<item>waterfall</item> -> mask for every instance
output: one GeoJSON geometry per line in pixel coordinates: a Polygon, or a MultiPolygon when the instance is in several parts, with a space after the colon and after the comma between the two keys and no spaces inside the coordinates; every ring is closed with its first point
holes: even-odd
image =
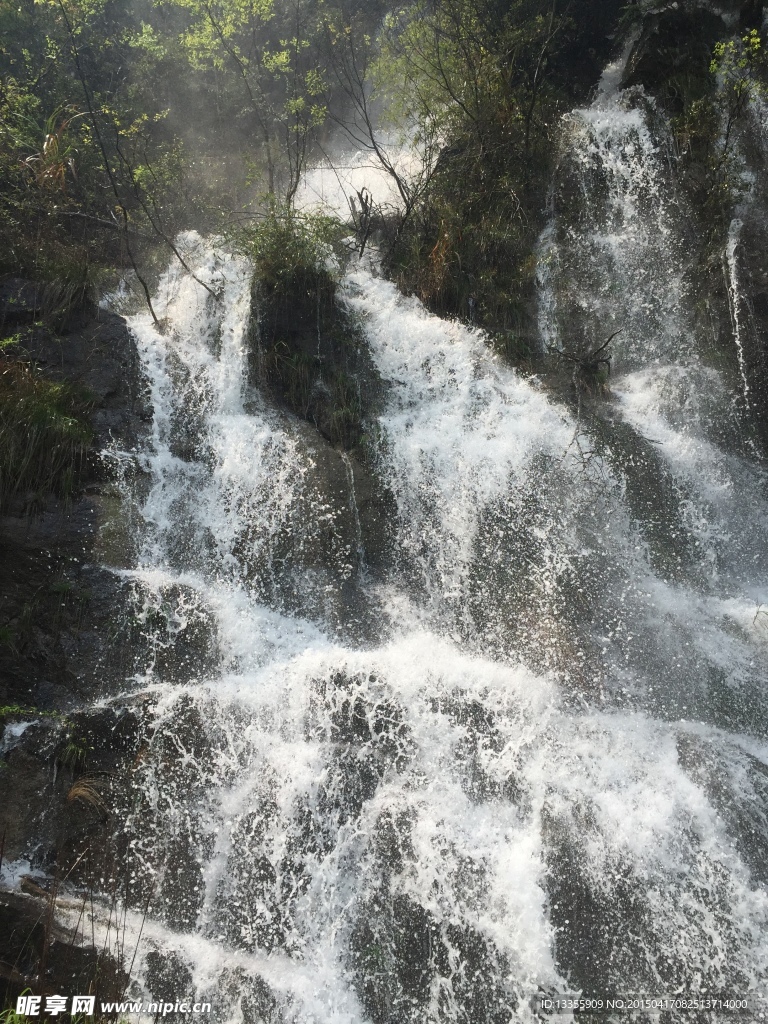
{"type": "Polygon", "coordinates": [[[745,405],[749,408],[749,383],[746,366],[744,338],[745,324],[744,300],[742,296],[738,263],[738,250],[743,223],[740,219],[734,218],[730,224],[725,257],[726,281],[734,338],[737,350],[738,360],[743,389],[743,398],[745,405]]]}
{"type": "Polygon", "coordinates": [[[349,489],[349,503],[354,521],[355,550],[357,558],[357,572],[362,575],[365,571],[365,553],[362,535],[362,529],[355,489],[354,469],[351,461],[347,453],[342,453],[341,457],[344,463],[349,489]]]}
{"type": "Polygon", "coordinates": [[[142,313],[131,319],[154,406],[136,566],[124,571],[135,587],[137,620],[148,638],[146,660],[120,700],[140,703],[144,725],[124,822],[133,905],[150,909],[127,916],[128,944],[142,933],[133,984],[162,998],[162,984],[211,1002],[217,1021],[374,1022],[533,1022],[536,993],[757,994],[768,972],[766,676],[766,503],[762,473],[741,444],[732,383],[705,361],[690,304],[683,215],[660,116],[641,95],[605,88],[592,106],[568,117],[547,235],[542,241],[540,323],[552,347],[583,353],[617,330],[608,397],[579,407],[504,365],[478,330],[439,319],[362,265],[349,267],[340,298],[359,318],[386,397],[372,430],[371,470],[392,498],[392,556],[384,570],[366,572],[354,472],[345,456],[342,487],[329,487],[307,426],[272,405],[253,380],[249,358],[250,267],[192,232],[179,240],[195,276],[173,266],[161,280],[155,303],[162,332],[142,313]],[[354,642],[344,626],[364,599],[377,609],[381,633],[354,642]]]}

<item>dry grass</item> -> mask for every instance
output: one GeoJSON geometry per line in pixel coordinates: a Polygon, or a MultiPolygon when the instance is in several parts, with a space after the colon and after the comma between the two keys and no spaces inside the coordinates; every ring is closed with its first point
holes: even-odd
{"type": "Polygon", "coordinates": [[[100,777],[93,775],[83,775],[75,781],[68,791],[66,799],[69,804],[76,801],[89,805],[101,813],[107,814],[109,809],[98,787],[104,783],[100,777]]]}

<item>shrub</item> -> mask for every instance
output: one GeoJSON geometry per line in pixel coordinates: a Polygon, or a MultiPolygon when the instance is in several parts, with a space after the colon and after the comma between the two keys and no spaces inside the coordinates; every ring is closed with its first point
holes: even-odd
{"type": "Polygon", "coordinates": [[[235,239],[238,245],[253,261],[260,280],[267,288],[285,291],[300,281],[317,281],[325,279],[333,283],[335,269],[338,265],[338,255],[340,240],[349,230],[337,220],[326,216],[301,214],[293,210],[273,206],[263,221],[254,228],[241,230],[235,239]]]}

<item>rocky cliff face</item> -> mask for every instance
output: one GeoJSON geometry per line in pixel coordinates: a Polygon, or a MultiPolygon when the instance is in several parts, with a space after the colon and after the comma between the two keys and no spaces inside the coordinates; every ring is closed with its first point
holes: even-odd
{"type": "Polygon", "coordinates": [[[82,390],[91,409],[92,445],[72,498],[25,492],[13,494],[0,516],[0,722],[4,728],[0,749],[0,862],[6,865],[5,880],[10,882],[8,863],[32,859],[49,880],[22,882],[22,892],[5,893],[0,900],[0,999],[10,1000],[42,970],[44,987],[50,991],[87,986],[100,976],[104,994],[122,986],[113,962],[96,951],[73,947],[71,933],[51,918],[56,886],[73,858],[103,837],[111,773],[118,773],[127,748],[115,714],[82,711],[108,692],[131,668],[130,635],[121,625],[126,616],[127,595],[121,580],[102,564],[114,527],[115,497],[110,453],[134,448],[143,434],[147,408],[134,345],[123,318],[92,307],[77,311],[61,333],[28,323],[39,315],[34,283],[13,280],[3,288],[2,322],[13,343],[4,345],[3,360],[35,364],[44,380],[65,383],[82,390]],[[86,764],[106,781],[102,804],[71,788],[86,764]]]}
{"type": "Polygon", "coordinates": [[[33,362],[48,380],[68,382],[84,390],[91,407],[92,445],[79,486],[70,500],[24,493],[14,495],[0,521],[2,577],[0,581],[0,619],[8,640],[0,650],[0,703],[63,710],[83,699],[93,699],[101,690],[105,665],[115,665],[115,651],[110,642],[110,624],[114,618],[114,602],[119,586],[99,565],[103,533],[109,529],[111,492],[108,452],[135,448],[148,410],[133,343],[122,317],[94,309],[80,312],[65,334],[57,334],[41,327],[23,328],[14,335],[14,344],[4,349],[5,357],[33,362]]]}
{"type": "Polygon", "coordinates": [[[768,238],[768,178],[766,174],[767,135],[764,99],[759,88],[738,118],[730,124],[727,92],[734,84],[716,78],[710,66],[717,42],[763,28],[766,8],[759,2],[702,3],[692,1],[651,9],[638,21],[637,34],[621,83],[624,88],[639,87],[670,121],[675,134],[674,152],[669,153],[688,214],[691,255],[691,282],[702,317],[703,331],[709,331],[717,357],[729,361],[741,379],[744,405],[764,445],[768,412],[768,270],[765,255],[768,238]]]}

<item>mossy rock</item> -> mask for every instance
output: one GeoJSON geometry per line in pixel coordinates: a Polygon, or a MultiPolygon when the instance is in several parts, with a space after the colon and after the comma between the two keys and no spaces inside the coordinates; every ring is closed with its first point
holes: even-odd
{"type": "Polygon", "coordinates": [[[380,384],[361,332],[350,313],[337,301],[335,278],[325,269],[301,267],[277,280],[257,280],[254,290],[254,319],[258,326],[258,335],[253,344],[253,362],[256,378],[266,384],[275,397],[297,415],[313,424],[328,441],[347,450],[360,450],[365,430],[364,422],[375,410],[380,384]]]}

